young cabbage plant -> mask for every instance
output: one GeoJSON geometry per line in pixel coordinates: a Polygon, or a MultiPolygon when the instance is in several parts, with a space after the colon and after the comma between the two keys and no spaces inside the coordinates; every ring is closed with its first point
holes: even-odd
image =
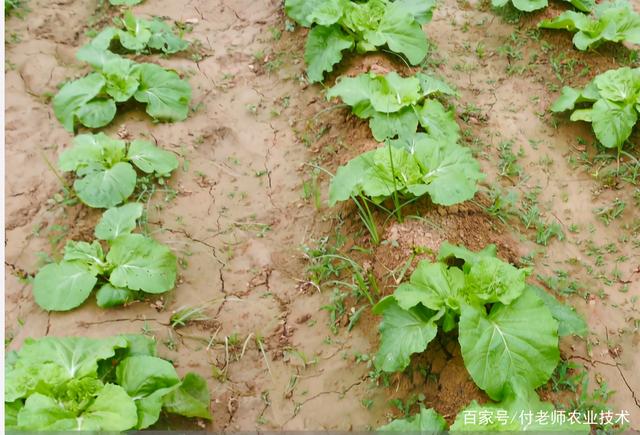
{"type": "Polygon", "coordinates": [[[451,141],[438,140],[419,132],[409,140],[398,140],[377,149],[363,153],[339,168],[331,182],[329,194],[329,204],[333,206],[340,201],[345,201],[355,197],[367,197],[375,204],[380,204],[388,198],[393,198],[396,211],[405,199],[414,200],[428,194],[433,203],[447,206],[463,202],[473,197],[477,190],[477,183],[484,178],[478,163],[473,157],[470,150],[451,141]]]}
{"type": "Polygon", "coordinates": [[[120,47],[125,50],[135,52],[161,51],[166,54],[173,54],[188,48],[189,42],[184,40],[173,32],[170,26],[163,21],[157,18],[150,20],[146,20],[134,16],[132,12],[128,10],[124,14],[124,18],[115,18],[114,23],[116,27],[110,26],[105,28],[92,39],[89,45],[96,49],[101,50],[108,50],[116,41],[120,47]]]}
{"type": "Polygon", "coordinates": [[[331,72],[336,64],[341,61],[343,51],[347,50],[361,53],[374,51],[386,46],[392,52],[401,54],[413,65],[418,65],[426,57],[428,49],[426,36],[422,29],[422,25],[430,21],[435,4],[433,0],[418,1],[414,0],[369,0],[362,2],[356,2],[349,0],[285,0],[285,10],[288,16],[304,27],[311,27],[307,39],[304,57],[307,67],[307,75],[311,82],[322,82],[325,72],[331,72]]]}
{"type": "Polygon", "coordinates": [[[598,4],[591,15],[570,11],[565,12],[555,18],[543,20],[538,24],[538,28],[553,29],[563,29],[574,33],[573,42],[576,48],[583,51],[595,48],[605,42],[628,42],[632,44],[640,44],[640,16],[626,0],[616,0],[598,4]]]}
{"type": "Polygon", "coordinates": [[[163,183],[179,165],[178,160],[173,153],[160,149],[150,142],[145,140],[134,140],[127,146],[125,141],[111,138],[102,133],[96,134],[84,134],[76,136],[73,141],[73,146],[62,153],[59,159],[59,168],[64,172],[74,171],[76,178],[73,185],[76,194],[83,203],[93,208],[108,208],[123,203],[133,193],[136,186],[137,174],[135,168],[146,174],[151,174],[163,183]]]}
{"type": "Polygon", "coordinates": [[[412,354],[425,351],[440,329],[446,333],[458,327],[458,338],[465,366],[475,383],[494,400],[499,401],[508,397],[510,387],[516,384],[530,391],[548,382],[559,360],[558,338],[560,330],[563,334],[584,334],[586,329],[584,322],[575,312],[562,306],[555,298],[541,298],[537,289],[525,284],[529,269],[519,269],[495,257],[495,247],[491,246],[477,253],[445,243],[441,248],[437,262],[421,261],[409,281],[400,285],[393,294],[380,301],[374,308],[374,313],[384,316],[379,328],[381,337],[379,350],[374,361],[376,368],[386,372],[402,371],[409,365],[412,354]]]}
{"type": "Polygon", "coordinates": [[[8,353],[5,362],[5,429],[27,431],[57,431],[62,432],[80,430],[99,432],[105,431],[116,432],[149,427],[158,420],[161,411],[184,416],[211,419],[209,393],[206,381],[196,373],[188,373],[181,379],[170,361],[157,357],[155,340],[141,335],[123,335],[102,339],[79,337],[47,337],[39,339],[26,339],[20,350],[8,353]]]}
{"type": "Polygon", "coordinates": [[[90,64],[95,71],[82,78],[68,82],[63,86],[53,99],[54,114],[68,131],[73,132],[78,123],[90,128],[100,128],[109,124],[115,117],[117,110],[117,103],[123,103],[132,99],[146,105],[146,112],[154,119],[160,121],[181,121],[187,118],[191,96],[191,88],[188,82],[181,79],[177,73],[152,63],[137,63],[106,50],[100,50],[90,44],[78,50],[77,58],[90,64]]]}
{"type": "Polygon", "coordinates": [[[608,148],[617,148],[619,152],[631,134],[637,121],[640,108],[640,68],[633,69],[625,67],[614,70],[610,70],[595,77],[584,89],[580,90],[565,86],[560,97],[551,105],[551,111],[556,112],[573,111],[570,118],[573,121],[582,121],[591,122],[596,137],[601,144],[608,148]]]}
{"type": "Polygon", "coordinates": [[[33,292],[37,305],[48,311],[67,311],[79,306],[87,299],[94,289],[98,288],[96,295],[97,305],[104,308],[122,305],[142,297],[141,292],[153,294],[164,293],[174,288],[177,270],[176,258],[169,248],[146,236],[132,233],[136,226],[136,220],[141,217],[144,208],[138,203],[131,203],[109,209],[103,215],[95,229],[96,240],[90,243],[82,241],[68,241],[64,249],[63,260],[57,263],[51,263],[38,270],[33,283],[33,292]],[[104,242],[109,248],[106,254],[100,241],[104,242]]]}
{"type": "Polygon", "coordinates": [[[411,137],[415,134],[419,126],[435,138],[455,142],[460,137],[460,130],[455,120],[453,111],[447,111],[439,101],[428,97],[440,95],[456,96],[458,92],[441,79],[422,73],[404,78],[394,72],[383,75],[379,75],[369,72],[353,77],[341,78],[326,94],[327,99],[338,97],[352,108],[352,112],[361,119],[369,119],[369,125],[375,139],[382,142],[388,139],[411,137]]]}

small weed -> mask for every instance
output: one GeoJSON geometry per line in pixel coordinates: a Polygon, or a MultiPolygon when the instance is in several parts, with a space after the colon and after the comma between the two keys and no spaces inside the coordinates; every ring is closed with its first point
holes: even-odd
{"type": "Polygon", "coordinates": [[[522,172],[522,167],[517,163],[518,157],[517,155],[513,153],[513,141],[504,141],[499,144],[499,154],[500,160],[498,168],[500,176],[510,176],[508,177],[520,176],[522,172]]]}
{"type": "Polygon", "coordinates": [[[175,328],[185,326],[191,322],[195,322],[199,321],[210,320],[210,317],[205,313],[206,306],[197,306],[193,307],[187,306],[183,306],[178,309],[174,312],[170,318],[171,327],[175,329],[175,328]]]}
{"type": "Polygon", "coordinates": [[[587,374],[582,365],[575,363],[576,362],[561,360],[551,377],[552,389],[555,392],[566,390],[573,392],[577,392],[584,378],[587,374]]]}
{"type": "Polygon", "coordinates": [[[606,206],[594,209],[594,211],[599,220],[601,220],[604,224],[608,226],[611,222],[619,217],[625,210],[626,204],[622,199],[616,198],[612,203],[606,206]]]}
{"type": "Polygon", "coordinates": [[[506,194],[497,187],[493,186],[488,192],[488,196],[492,200],[492,204],[487,207],[483,207],[486,212],[500,220],[501,222],[506,223],[510,215],[512,215],[517,201],[517,196],[514,191],[510,191],[506,194]]]}
{"type": "Polygon", "coordinates": [[[556,223],[548,224],[541,222],[536,226],[536,242],[544,246],[547,246],[550,240],[555,237],[560,241],[564,240],[565,236],[564,232],[560,224],[556,223]]]}

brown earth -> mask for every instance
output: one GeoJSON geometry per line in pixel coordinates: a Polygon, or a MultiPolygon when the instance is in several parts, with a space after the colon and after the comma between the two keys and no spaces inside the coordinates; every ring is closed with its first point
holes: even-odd
{"type": "MultiPolygon", "coordinates": [[[[176,289],[164,297],[113,310],[99,310],[91,300],[73,312],[45,314],[34,302],[25,276],[34,274],[42,261],[38,253],[54,256],[67,239],[90,239],[99,212],[79,206],[65,207],[60,204],[60,183],[49,167],[73,138],[54,117],[48,100],[60,82],[86,72],[73,56],[90,25],[100,27],[118,10],[99,7],[95,1],[66,0],[53,2],[32,0],[26,19],[12,18],[6,24],[6,224],[5,333],[13,350],[27,337],[51,335],[84,335],[94,337],[144,331],[158,338],[160,354],[174,361],[181,372],[194,370],[208,378],[215,420],[207,428],[218,430],[287,429],[363,429],[380,426],[394,413],[388,400],[424,394],[424,403],[439,410],[449,421],[472,399],[484,400],[464,369],[454,337],[440,337],[413,366],[428,366],[434,377],[415,372],[393,376],[387,389],[370,380],[368,364],[356,362],[358,355],[375,353],[377,318],[366,311],[354,329],[333,334],[328,325],[329,292],[320,293],[308,284],[303,246],[314,246],[320,238],[340,230],[348,236],[348,245],[372,248],[350,206],[317,209],[302,197],[302,182],[312,174],[308,161],[331,169],[375,145],[365,124],[324,100],[321,86],[307,86],[302,78],[304,31],[286,32],[280,1],[192,1],[149,0],[133,10],[140,16],[158,14],[194,25],[186,39],[199,42],[191,53],[152,60],[180,71],[194,87],[193,110],[186,122],[154,125],[137,106],[120,113],[106,132],[113,135],[125,131],[132,137],[148,137],[180,156],[181,166],[170,182],[178,196],[168,200],[159,192],[147,206],[150,233],[175,250],[183,265],[176,289]],[[205,306],[209,319],[176,329],[169,327],[170,315],[182,306],[205,306]]],[[[544,248],[526,240],[512,218],[506,225],[482,211],[492,200],[480,193],[475,202],[443,210],[422,201],[404,213],[422,217],[381,226],[384,242],[370,253],[352,255],[372,267],[384,294],[394,290],[394,272],[404,265],[416,246],[434,251],[444,239],[476,249],[495,242],[501,257],[515,263],[534,251],[535,272],[547,277],[560,268],[583,285],[584,293],[567,299],[587,317],[592,332],[587,343],[573,339],[563,342],[563,355],[586,365],[594,385],[604,382],[614,391],[611,407],[631,411],[632,427],[640,427],[640,408],[634,391],[640,391],[637,373],[637,299],[640,292],[638,225],[634,189],[629,183],[603,185],[601,167],[581,164],[585,147],[576,141],[577,136],[593,141],[589,126],[566,122],[564,116],[555,130],[546,111],[561,83],[552,66],[570,84],[582,85],[594,75],[615,66],[622,55],[610,50],[581,54],[571,48],[570,37],[559,32],[527,33],[537,20],[530,17],[515,27],[474,3],[448,1],[439,6],[425,31],[435,45],[428,67],[458,87],[461,95],[454,103],[466,137],[489,175],[486,188],[494,183],[525,193],[539,183],[542,215],[561,224],[567,237],[544,248]],[[522,170],[520,176],[498,176],[498,144],[510,139],[522,170]],[[606,227],[592,211],[618,197],[628,202],[624,214],[606,227]],[[568,232],[570,224],[580,225],[580,233],[568,232]],[[620,279],[607,280],[617,266],[620,279]],[[612,241],[617,248],[604,249],[612,241]]],[[[335,75],[394,69],[409,72],[397,59],[375,55],[347,57],[335,75]]],[[[185,426],[186,422],[167,420],[163,427],[185,426]]],[[[321,176],[320,189],[325,199],[328,181],[321,176]]]]}

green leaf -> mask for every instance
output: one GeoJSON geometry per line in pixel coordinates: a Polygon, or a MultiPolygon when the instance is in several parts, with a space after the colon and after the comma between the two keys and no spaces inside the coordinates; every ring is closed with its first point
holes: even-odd
{"type": "Polygon", "coordinates": [[[372,153],[368,152],[361,155],[351,160],[345,165],[339,167],[330,184],[329,195],[329,205],[333,206],[339,201],[349,200],[352,196],[356,196],[362,189],[363,178],[368,174],[373,164],[372,153]]]}
{"type": "Polygon", "coordinates": [[[558,335],[562,337],[570,335],[575,335],[585,338],[588,334],[588,327],[583,317],[577,313],[574,308],[559,301],[553,296],[541,288],[536,286],[528,285],[526,291],[531,291],[542,300],[558,323],[558,335]]]}
{"type": "Polygon", "coordinates": [[[607,5],[607,3],[603,3],[599,5],[600,10],[596,10],[596,14],[604,29],[601,34],[604,40],[616,42],[626,41],[632,44],[636,44],[640,43],[640,17],[631,6],[629,3],[617,3],[611,2],[607,8],[602,13],[602,7],[607,5]]]}
{"type": "Polygon", "coordinates": [[[51,389],[51,386],[63,383],[71,378],[68,372],[59,364],[50,362],[35,364],[30,364],[22,362],[15,367],[6,367],[5,372],[5,383],[4,387],[5,401],[8,402],[19,401],[24,398],[35,392],[41,391],[45,392],[51,389]]]}
{"type": "Polygon", "coordinates": [[[116,140],[109,137],[102,133],[96,134],[85,134],[77,135],[73,141],[73,147],[63,152],[59,159],[59,166],[62,171],[75,171],[82,168],[96,163],[108,166],[111,166],[123,160],[125,156],[125,142],[120,140],[116,140]]]}
{"type": "Polygon", "coordinates": [[[349,0],[325,0],[325,1],[317,5],[307,17],[310,22],[318,24],[322,26],[330,26],[338,22],[343,16],[345,7],[349,0]]]}
{"type": "Polygon", "coordinates": [[[565,0],[572,4],[575,8],[583,12],[590,12],[595,6],[596,5],[595,0],[565,0]]]}
{"type": "MultiPolygon", "coordinates": [[[[427,54],[428,48],[426,36],[423,31],[421,26],[405,8],[401,7],[388,7],[382,19],[376,32],[376,37],[384,41],[392,51],[405,55],[411,65],[417,65],[424,60],[427,54]]],[[[372,37],[365,34],[365,39],[369,39],[372,37]]],[[[381,45],[374,43],[376,46],[381,45]]]]}
{"type": "Polygon", "coordinates": [[[327,92],[327,98],[339,97],[347,104],[351,106],[354,114],[361,118],[377,117],[376,122],[381,122],[387,114],[402,111],[406,115],[411,108],[422,98],[419,78],[415,77],[402,78],[394,71],[383,76],[371,73],[361,74],[355,77],[341,78],[336,85],[327,92]]]}
{"type": "Polygon", "coordinates": [[[331,72],[334,65],[342,60],[342,51],[353,48],[354,44],[354,38],[347,34],[337,24],[329,27],[317,26],[310,30],[306,43],[304,57],[305,62],[308,66],[307,73],[310,82],[322,82],[325,72],[331,72]]]}
{"type": "Polygon", "coordinates": [[[126,49],[133,51],[141,51],[146,48],[152,34],[147,23],[143,20],[136,18],[130,10],[125,12],[122,22],[126,29],[119,32],[119,39],[122,46],[126,49]]]}
{"type": "Polygon", "coordinates": [[[427,131],[430,136],[439,141],[457,142],[460,136],[460,129],[455,120],[455,116],[453,110],[447,111],[438,100],[427,99],[422,106],[417,108],[418,119],[421,126],[427,131]]]}
{"type": "Polygon", "coordinates": [[[133,140],[130,145],[127,155],[127,159],[143,172],[148,173],[155,173],[162,176],[167,176],[178,167],[179,163],[177,158],[173,153],[160,149],[150,142],[145,140],[133,140]]]}
{"type": "Polygon", "coordinates": [[[581,100],[588,102],[594,102],[601,98],[598,88],[595,83],[595,80],[593,80],[581,91],[581,100]]]}
{"type": "Polygon", "coordinates": [[[118,382],[134,400],[138,411],[137,429],[144,429],[157,421],[162,407],[163,399],[166,395],[180,386],[180,380],[172,364],[162,359],[151,356],[132,356],[123,360],[116,369],[116,377],[118,382]]]}
{"type": "Polygon", "coordinates": [[[181,121],[187,118],[191,96],[191,87],[186,81],[182,80],[175,72],[169,71],[157,65],[153,64],[144,63],[138,64],[133,68],[140,74],[140,87],[133,97],[139,102],[147,104],[146,112],[155,119],[163,121],[181,121]]]}
{"type": "Polygon", "coordinates": [[[66,409],[59,403],[52,398],[39,393],[35,393],[27,398],[24,406],[18,414],[17,418],[18,426],[21,430],[73,430],[77,429],[76,416],[72,411],[66,409]]]}
{"type": "Polygon", "coordinates": [[[571,114],[570,119],[572,121],[579,121],[592,122],[593,120],[593,109],[578,109],[580,110],[576,110],[571,114]]]}
{"type": "Polygon", "coordinates": [[[554,29],[563,29],[571,32],[588,28],[590,24],[590,20],[589,16],[584,14],[573,11],[567,11],[553,19],[548,19],[541,21],[538,25],[539,28],[554,29]]]}
{"type": "Polygon", "coordinates": [[[576,48],[582,51],[586,51],[591,47],[595,47],[601,43],[601,37],[599,33],[597,36],[591,36],[587,33],[580,31],[574,35],[572,40],[576,48]]]}
{"type": "MultiPolygon", "coordinates": [[[[78,112],[88,103],[100,94],[106,83],[105,79],[101,75],[96,73],[92,73],[85,77],[65,84],[52,100],[55,115],[67,131],[73,132],[78,112]]],[[[90,118],[87,114],[83,112],[85,118],[90,118]]]]}
{"type": "Polygon", "coordinates": [[[353,159],[346,165],[339,168],[331,182],[329,196],[329,205],[363,194],[371,198],[374,202],[379,203],[397,191],[404,196],[420,196],[429,193],[434,204],[451,205],[472,198],[477,190],[477,182],[483,178],[479,165],[472,156],[470,150],[453,143],[437,142],[423,134],[408,140],[412,148],[399,148],[389,145],[364,153],[353,159]]]}
{"type": "Polygon", "coordinates": [[[453,259],[457,259],[462,260],[462,265],[463,269],[467,274],[472,266],[485,257],[496,257],[497,253],[496,246],[492,244],[488,245],[480,251],[476,252],[469,250],[465,247],[453,245],[445,241],[441,245],[438,254],[437,260],[442,261],[450,265],[454,264],[453,259]]]}
{"type": "Polygon", "coordinates": [[[135,229],[137,220],[142,216],[143,210],[143,205],[139,203],[129,203],[121,206],[111,208],[105,211],[95,228],[95,237],[99,239],[109,241],[114,240],[121,235],[130,233],[135,229]]]}
{"type": "Polygon", "coordinates": [[[157,344],[155,338],[139,334],[126,334],[119,336],[126,340],[128,344],[126,351],[128,356],[157,356],[156,348],[157,344]]]}
{"type": "Polygon", "coordinates": [[[437,311],[448,309],[460,313],[460,303],[464,301],[460,293],[465,284],[465,279],[462,270],[455,268],[448,268],[443,262],[432,263],[422,260],[412,274],[408,283],[401,284],[394,292],[394,296],[398,304],[402,309],[407,310],[420,303],[431,310],[437,311]]]}
{"type": "Polygon", "coordinates": [[[104,253],[102,247],[98,241],[94,241],[90,244],[86,242],[68,240],[64,248],[64,255],[63,260],[66,262],[71,262],[85,266],[86,270],[91,270],[97,274],[101,273],[106,269],[107,265],[104,258],[104,253]]]}
{"type": "Polygon", "coordinates": [[[78,177],[74,183],[74,189],[82,202],[91,207],[98,208],[110,208],[123,202],[134,192],[137,177],[134,168],[128,163],[120,162],[109,168],[98,164],[92,165],[79,169],[77,173],[78,177]]]}
{"type": "Polygon", "coordinates": [[[36,393],[27,398],[25,405],[18,414],[18,426],[23,430],[55,430],[59,431],[78,430],[107,431],[122,431],[133,428],[137,419],[136,408],[133,401],[121,387],[113,384],[107,384],[101,389],[88,407],[79,413],[65,407],[65,403],[58,401],[51,397],[36,393]]]}
{"type": "MultiPolygon", "coordinates": [[[[134,63],[127,59],[116,57],[115,58],[106,60],[102,67],[102,73],[106,80],[106,91],[108,95],[112,97],[115,102],[124,102],[133,97],[140,85],[139,77],[137,71],[134,67],[134,63]]],[[[115,103],[114,104],[114,112],[115,110],[115,103]]]]}
{"type": "Polygon", "coordinates": [[[548,5],[548,0],[511,0],[515,8],[522,11],[529,12],[544,8],[548,5]]]}
{"type": "Polygon", "coordinates": [[[110,308],[123,305],[136,299],[138,292],[127,289],[113,287],[111,284],[107,283],[102,285],[96,293],[96,297],[97,305],[102,308],[110,308]]]}
{"type": "Polygon", "coordinates": [[[368,72],[368,74],[361,74],[355,77],[342,77],[338,79],[336,84],[327,91],[326,98],[329,99],[339,97],[346,104],[352,107],[353,113],[357,116],[364,119],[371,117],[376,113],[371,104],[370,99],[371,94],[372,78],[376,76],[368,72]]]}
{"type": "Polygon", "coordinates": [[[395,72],[391,72],[383,76],[370,75],[369,93],[369,97],[371,104],[376,111],[383,113],[390,113],[397,112],[403,108],[409,106],[416,104],[420,97],[420,81],[415,77],[411,77],[403,78],[395,72]]]}
{"type": "Polygon", "coordinates": [[[77,110],[76,115],[81,124],[89,128],[100,128],[110,123],[116,115],[116,105],[113,99],[94,99],[77,110]]]}
{"type": "Polygon", "coordinates": [[[107,63],[116,60],[122,60],[123,58],[105,49],[101,49],[91,44],[89,44],[82,47],[77,51],[76,56],[77,59],[90,65],[98,71],[101,71],[107,63]]]}
{"type": "Polygon", "coordinates": [[[17,417],[19,412],[24,405],[23,405],[22,401],[7,402],[5,397],[4,410],[4,427],[6,431],[14,430],[17,429],[17,417]]]}
{"type": "Polygon", "coordinates": [[[411,354],[422,352],[427,348],[429,342],[434,339],[438,330],[433,318],[425,310],[418,307],[407,310],[402,309],[392,297],[377,310],[376,314],[382,313],[383,319],[379,326],[380,336],[380,345],[374,361],[376,368],[388,372],[397,372],[402,371],[409,365],[411,354]]]}
{"type": "Polygon", "coordinates": [[[398,137],[410,137],[415,134],[418,126],[418,119],[412,107],[406,107],[398,112],[392,113],[380,113],[376,112],[369,121],[369,125],[373,135],[376,140],[382,142],[388,139],[392,139],[398,137]]]}
{"type": "Polygon", "coordinates": [[[510,305],[494,304],[487,316],[484,307],[463,306],[459,326],[459,340],[465,365],[476,384],[495,400],[504,398],[505,386],[511,382],[518,382],[527,388],[534,389],[548,381],[559,360],[558,338],[557,333],[558,324],[553,318],[549,310],[540,299],[530,292],[525,292],[510,305]],[[531,320],[535,318],[535,327],[531,326],[531,320]]]}
{"type": "Polygon", "coordinates": [[[123,162],[125,150],[125,142],[112,139],[102,133],[95,135],[79,135],[74,140],[74,146],[61,155],[59,165],[62,171],[76,171],[77,178],[73,185],[79,197],[83,202],[92,207],[106,208],[116,205],[129,197],[135,188],[136,174],[130,164],[123,162]]]}
{"type": "Polygon", "coordinates": [[[524,292],[526,277],[530,274],[530,269],[518,269],[510,264],[496,258],[486,256],[480,258],[471,267],[465,278],[466,284],[465,291],[471,300],[477,300],[482,305],[489,303],[500,302],[507,305],[519,297],[524,292]]]}
{"type": "Polygon", "coordinates": [[[285,10],[287,15],[304,27],[310,27],[312,23],[308,18],[309,16],[315,9],[323,4],[324,0],[285,0],[285,10]]]}
{"type": "Polygon", "coordinates": [[[397,8],[410,13],[418,23],[425,24],[431,21],[433,10],[435,7],[436,2],[433,0],[395,0],[390,7],[393,8],[397,8]]]}
{"type": "Polygon", "coordinates": [[[47,265],[38,271],[35,277],[33,285],[33,293],[37,304],[42,308],[48,311],[66,311],[74,308],[80,305],[87,299],[97,282],[96,272],[81,264],[64,261],[58,264],[52,263],[47,265]]]}
{"type": "Polygon", "coordinates": [[[175,34],[169,26],[164,22],[158,19],[154,19],[151,21],[147,22],[152,33],[151,37],[148,43],[149,48],[161,51],[167,54],[173,54],[185,50],[189,47],[190,43],[175,34]]]}
{"type": "Polygon", "coordinates": [[[376,30],[379,26],[380,22],[386,11],[390,7],[389,2],[382,0],[372,0],[363,3],[355,2],[347,2],[344,16],[340,23],[351,32],[355,32],[360,40],[358,46],[359,52],[373,51],[377,45],[382,45],[385,43],[383,39],[376,41],[373,46],[370,41],[363,40],[362,38],[368,38],[367,34],[376,30]]]}
{"type": "Polygon", "coordinates": [[[188,373],[183,379],[179,388],[169,393],[164,399],[164,409],[168,412],[189,417],[198,417],[207,419],[211,419],[210,404],[210,396],[206,381],[200,376],[194,373],[188,373]]]}
{"type": "Polygon", "coordinates": [[[115,349],[126,348],[128,344],[125,338],[119,336],[102,339],[94,339],[83,337],[46,337],[38,339],[26,339],[18,354],[19,359],[16,365],[27,366],[37,366],[47,363],[55,363],[64,369],[68,379],[87,377],[96,377],[98,361],[109,359],[115,355],[115,349]]]}
{"type": "Polygon", "coordinates": [[[103,152],[103,148],[98,141],[96,136],[89,134],[83,134],[75,137],[73,142],[74,146],[66,150],[60,155],[58,166],[63,172],[74,171],[81,167],[96,163],[101,163],[104,161],[103,152]]]}
{"type": "Polygon", "coordinates": [[[388,431],[408,433],[425,433],[438,434],[444,432],[446,429],[446,422],[443,417],[431,408],[427,409],[420,405],[420,413],[407,418],[394,420],[388,424],[378,428],[378,431],[388,431]]]}
{"type": "Polygon", "coordinates": [[[568,110],[573,110],[576,103],[580,100],[581,92],[573,88],[567,86],[563,86],[561,96],[551,105],[550,110],[554,112],[562,112],[568,110]]]}
{"type": "Polygon", "coordinates": [[[77,426],[79,430],[87,430],[116,431],[129,429],[133,427],[137,418],[137,411],[132,399],[128,395],[123,388],[117,385],[110,384],[106,384],[95,399],[88,409],[83,412],[80,417],[77,426]]]}
{"type": "MultiPolygon", "coordinates": [[[[614,2],[604,2],[595,6],[595,17],[572,11],[568,11],[552,20],[543,20],[538,27],[554,29],[565,29],[572,32],[578,32],[574,35],[573,44],[580,50],[585,50],[596,47],[606,41],[617,42],[627,41],[632,44],[640,44],[640,17],[628,3],[614,2]]],[[[593,6],[593,3],[588,1],[584,4],[579,0],[575,0],[577,8],[593,6]]]]}
{"type": "Polygon", "coordinates": [[[172,289],[175,284],[177,264],[175,255],[166,247],[151,239],[139,234],[126,234],[120,236],[112,242],[111,248],[107,256],[107,261],[115,266],[110,275],[109,282],[116,287],[125,288],[133,290],[142,290],[149,293],[162,293],[172,289]]]}
{"type": "Polygon", "coordinates": [[[622,105],[602,99],[597,101],[593,106],[592,119],[592,124],[594,132],[599,141],[607,148],[621,148],[624,143],[629,137],[637,120],[638,115],[633,105],[622,105]]]}
{"type": "MultiPolygon", "coordinates": [[[[477,190],[477,183],[485,177],[478,162],[473,158],[471,150],[451,142],[436,142],[425,136],[415,142],[414,156],[425,170],[422,180],[426,185],[425,189],[434,203],[447,206],[462,202],[473,198],[477,190]]],[[[411,193],[417,194],[416,190],[411,193]]]]}
{"type": "Polygon", "coordinates": [[[415,77],[419,79],[423,97],[436,93],[444,95],[458,96],[458,92],[447,83],[433,76],[422,73],[418,73],[415,77]]]}
{"type": "Polygon", "coordinates": [[[600,97],[606,100],[617,102],[634,102],[637,97],[638,85],[637,81],[631,69],[627,67],[607,71],[597,76],[593,82],[599,92],[600,97]]]}
{"type": "Polygon", "coordinates": [[[90,45],[97,50],[105,51],[109,50],[112,40],[119,34],[119,30],[113,27],[109,26],[104,28],[91,40],[90,45]]]}

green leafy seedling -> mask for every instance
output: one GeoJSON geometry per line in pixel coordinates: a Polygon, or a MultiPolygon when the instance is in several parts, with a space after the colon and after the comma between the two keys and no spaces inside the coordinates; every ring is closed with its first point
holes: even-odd
{"type": "Polygon", "coordinates": [[[506,398],[513,382],[532,390],[546,383],[551,376],[559,360],[558,334],[585,334],[585,322],[573,311],[565,307],[549,295],[540,295],[541,290],[525,284],[529,269],[519,269],[495,257],[495,246],[476,253],[450,244],[443,244],[436,263],[421,261],[408,282],[400,285],[393,294],[381,300],[374,308],[374,313],[384,316],[380,325],[381,343],[374,361],[376,368],[388,372],[402,371],[409,365],[412,354],[424,351],[440,329],[446,333],[458,326],[458,339],[465,365],[475,383],[497,402],[506,398]],[[535,319],[536,328],[532,328],[525,319],[535,319]]]}
{"type": "Polygon", "coordinates": [[[116,18],[114,21],[117,27],[106,27],[88,44],[99,50],[109,50],[112,45],[117,41],[120,47],[128,51],[136,52],[155,51],[160,51],[166,54],[172,54],[189,48],[189,42],[184,40],[173,32],[170,26],[163,21],[157,18],[150,20],[145,20],[134,16],[131,11],[126,11],[123,18],[116,18]]]}
{"type": "Polygon", "coordinates": [[[142,335],[121,335],[102,339],[79,337],[47,337],[35,340],[28,338],[19,350],[11,353],[6,365],[5,382],[5,429],[30,432],[70,430],[114,432],[148,428],[158,420],[162,411],[187,417],[211,419],[210,397],[206,381],[196,373],[187,373],[181,380],[172,363],[157,356],[155,340],[142,335]]]}
{"type": "Polygon", "coordinates": [[[136,220],[142,216],[143,206],[137,203],[131,203],[109,209],[104,213],[95,230],[96,240],[90,243],[82,241],[68,241],[64,249],[64,256],[62,262],[49,264],[38,270],[33,283],[33,293],[37,304],[47,311],[68,311],[81,305],[89,296],[95,288],[99,287],[96,296],[98,306],[106,308],[125,304],[139,298],[142,293],[159,294],[171,290],[175,284],[177,269],[176,257],[169,248],[143,235],[131,233],[136,226],[136,220]],[[100,240],[104,241],[110,248],[105,256],[100,240]]]}
{"type": "Polygon", "coordinates": [[[385,46],[392,52],[404,56],[411,65],[419,65],[428,54],[427,40],[421,25],[430,21],[435,2],[430,0],[425,1],[405,0],[370,0],[363,2],[354,2],[346,0],[285,0],[285,10],[287,15],[302,26],[311,28],[306,43],[304,58],[307,65],[307,74],[310,82],[321,82],[325,73],[331,72],[336,64],[340,62],[344,51],[371,52],[385,46]]]}
{"type": "Polygon", "coordinates": [[[421,73],[405,78],[393,71],[385,75],[366,73],[353,77],[345,77],[340,79],[337,84],[328,90],[326,95],[327,99],[338,97],[352,108],[352,112],[360,118],[369,120],[369,125],[375,139],[383,143],[386,139],[403,138],[412,138],[419,126],[434,138],[456,142],[460,136],[460,129],[456,122],[453,111],[447,111],[438,100],[426,97],[441,96],[457,96],[457,91],[443,81],[433,76],[421,73]]]}
{"type": "Polygon", "coordinates": [[[80,49],[76,55],[79,60],[89,63],[95,71],[82,78],[66,83],[54,97],[52,101],[55,116],[69,132],[73,132],[78,123],[90,128],[100,128],[109,124],[115,117],[117,110],[117,103],[123,103],[132,99],[146,105],[146,112],[155,120],[172,122],[187,119],[191,97],[191,86],[176,73],[152,63],[137,63],[106,50],[102,50],[89,45],[80,49]]]}
{"type": "Polygon", "coordinates": [[[439,141],[423,133],[418,133],[410,140],[399,140],[374,150],[363,153],[339,168],[331,182],[329,194],[329,205],[334,206],[337,202],[349,200],[353,197],[365,196],[375,204],[379,204],[396,194],[402,198],[418,198],[428,194],[433,203],[448,206],[472,199],[477,190],[477,183],[484,178],[478,163],[473,157],[469,149],[450,141],[439,141]]]}
{"type": "MultiPolygon", "coordinates": [[[[560,97],[551,105],[551,112],[573,111],[570,118],[573,121],[583,121],[591,123],[596,137],[604,147],[617,149],[620,154],[623,146],[630,136],[638,118],[638,112],[640,108],[640,68],[633,69],[626,67],[620,69],[610,70],[597,76],[584,88],[580,90],[565,86],[560,97]]],[[[640,34],[640,22],[637,33],[640,34]]]]}
{"type": "Polygon", "coordinates": [[[538,24],[538,28],[567,30],[574,33],[573,42],[576,48],[583,51],[593,49],[606,42],[628,42],[632,44],[640,44],[640,14],[636,13],[631,5],[624,0],[616,0],[601,3],[594,7],[593,15],[589,15],[573,11],[567,11],[552,19],[543,20],[538,24]]]}
{"type": "Polygon", "coordinates": [[[72,147],[61,154],[59,161],[59,168],[64,172],[74,172],[76,176],[73,186],[78,198],[88,206],[96,208],[109,208],[122,203],[132,194],[136,186],[137,177],[136,168],[143,173],[153,175],[157,178],[168,177],[178,166],[178,159],[173,153],[160,149],[150,142],[145,140],[134,140],[127,146],[124,140],[112,139],[103,133],[78,135],[74,138],[72,147]]]}

